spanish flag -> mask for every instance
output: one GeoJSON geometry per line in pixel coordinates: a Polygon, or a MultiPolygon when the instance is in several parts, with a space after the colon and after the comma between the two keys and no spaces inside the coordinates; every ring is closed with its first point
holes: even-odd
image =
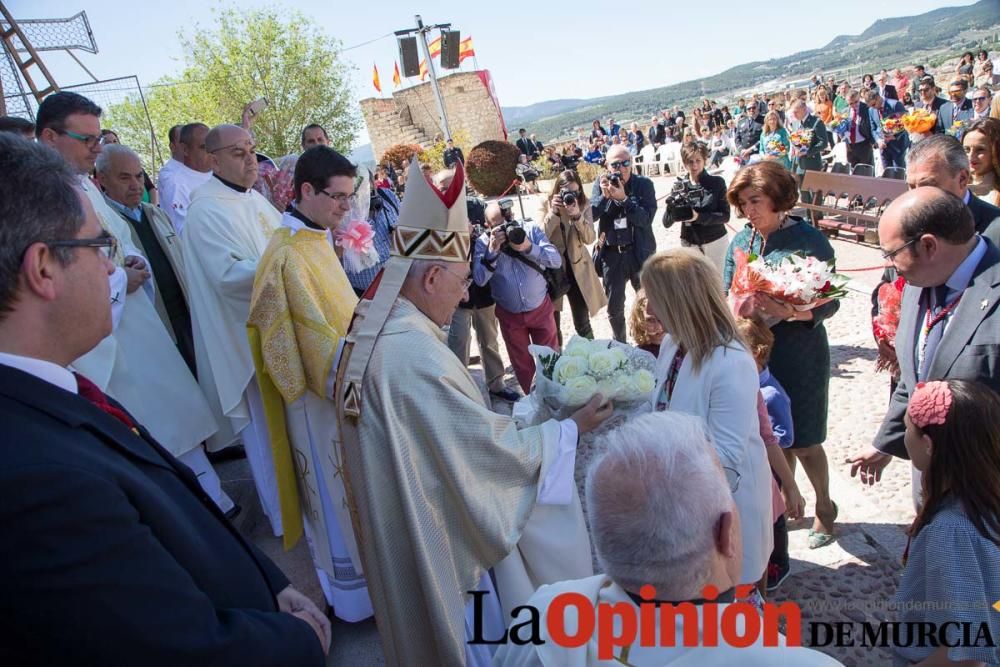
{"type": "Polygon", "coordinates": [[[392,80],[395,87],[401,86],[401,80],[400,73],[398,65],[398,62],[394,62],[394,71],[392,80]]]}
{"type": "Polygon", "coordinates": [[[419,72],[420,80],[423,81],[429,74],[429,72],[426,60],[421,60],[419,67],[419,72]]]}
{"type": "Polygon", "coordinates": [[[373,62],[373,80],[372,78],[373,85],[378,92],[381,93],[381,89],[379,75],[377,67],[373,62]]]}
{"type": "Polygon", "coordinates": [[[441,49],[441,37],[439,36],[428,45],[428,48],[431,58],[439,57],[441,49]]]}
{"type": "Polygon", "coordinates": [[[471,36],[460,41],[459,56],[459,63],[460,63],[469,57],[473,57],[476,55],[474,50],[471,36]]]}

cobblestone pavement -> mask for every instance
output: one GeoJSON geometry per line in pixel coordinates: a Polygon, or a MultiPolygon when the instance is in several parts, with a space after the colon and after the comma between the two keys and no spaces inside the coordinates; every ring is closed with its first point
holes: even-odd
{"type": "MultiPolygon", "coordinates": [[[[861,622],[885,620],[885,604],[897,588],[900,574],[900,559],[906,544],[905,529],[913,518],[909,465],[895,460],[886,470],[880,485],[869,489],[850,477],[845,458],[871,441],[885,411],[889,395],[887,374],[874,372],[876,353],[870,326],[870,294],[881,272],[881,268],[851,273],[851,291],[836,315],[827,321],[833,370],[830,391],[828,439],[825,446],[830,465],[831,493],[839,508],[836,542],[814,551],[806,548],[807,533],[813,522],[814,493],[800,465],[797,472],[798,483],[807,501],[807,518],[789,525],[792,573],[773,597],[778,601],[792,600],[802,606],[803,644],[810,644],[809,621],[854,622],[854,637],[861,637],[861,622]]],[[[228,464],[227,490],[233,489],[249,509],[241,528],[289,573],[294,583],[319,601],[321,597],[304,544],[287,553],[281,551],[280,541],[270,535],[258,513],[247,473],[236,464],[228,464]]],[[[381,652],[373,622],[354,625],[335,624],[333,649],[328,664],[372,665],[381,661],[381,652]]],[[[833,240],[839,270],[876,267],[883,263],[876,248],[845,241],[833,240]]],[[[848,666],[891,664],[891,658],[885,650],[857,647],[821,648],[848,666]]],[[[659,250],[679,245],[678,229],[666,230],[659,223],[662,207],[653,223],[659,250]]],[[[612,333],[604,311],[592,319],[596,337],[609,339],[612,333]]],[[[542,220],[539,196],[525,197],[525,212],[536,221],[542,220]]],[[[659,197],[669,192],[671,179],[653,178],[659,197]]],[[[571,317],[564,317],[563,334],[566,339],[573,334],[571,317]]],[[[508,367],[508,386],[517,386],[508,367]]],[[[507,404],[496,404],[497,411],[510,411],[507,404]]],[[[743,221],[733,220],[730,236],[743,221]]],[[[481,378],[479,367],[473,367],[473,374],[481,378]]],[[[634,296],[629,288],[628,309],[634,296]]],[[[508,360],[503,344],[500,352],[508,360]]]]}

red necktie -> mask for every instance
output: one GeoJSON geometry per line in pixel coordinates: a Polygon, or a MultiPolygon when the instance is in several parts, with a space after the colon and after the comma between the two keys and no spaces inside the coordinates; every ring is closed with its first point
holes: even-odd
{"type": "Polygon", "coordinates": [[[84,376],[74,372],[73,374],[77,381],[79,394],[92,403],[98,408],[121,422],[128,428],[138,433],[134,422],[127,413],[110,403],[105,395],[98,386],[84,376]]]}

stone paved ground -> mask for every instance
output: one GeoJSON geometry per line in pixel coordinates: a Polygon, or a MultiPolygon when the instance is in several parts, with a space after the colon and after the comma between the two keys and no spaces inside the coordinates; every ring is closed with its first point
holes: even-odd
{"type": "MultiPolygon", "coordinates": [[[[830,468],[832,498],[839,504],[838,541],[826,547],[810,551],[805,544],[812,521],[814,494],[800,466],[796,477],[807,502],[807,518],[790,525],[790,550],[793,572],[774,597],[777,601],[791,600],[801,604],[804,626],[809,621],[884,621],[884,605],[898,586],[901,557],[906,541],[903,531],[912,519],[909,466],[897,461],[888,467],[879,486],[867,489],[850,477],[844,459],[871,440],[883,415],[888,398],[888,376],[874,371],[875,350],[869,321],[870,295],[881,269],[849,273],[853,278],[851,294],[843,300],[840,311],[827,322],[833,364],[830,397],[829,433],[826,445],[830,468]]],[[[239,520],[242,530],[283,567],[295,584],[320,602],[320,595],[304,544],[287,554],[266,527],[256,503],[245,462],[232,462],[220,467],[228,489],[247,510],[239,520]]],[[[381,663],[381,651],[373,622],[358,625],[336,623],[329,665],[365,665],[381,663]]],[[[845,241],[833,240],[840,270],[878,266],[881,262],[877,249],[845,241]]],[[[855,647],[823,649],[849,666],[889,664],[890,658],[886,652],[855,647]]],[[[662,206],[654,224],[659,249],[678,246],[678,229],[666,230],[659,224],[662,206]]],[[[592,320],[597,337],[611,338],[611,330],[604,312],[592,320]]],[[[541,220],[539,197],[524,198],[527,215],[541,220]]],[[[669,192],[670,179],[654,178],[659,197],[669,192]]],[[[573,335],[571,318],[563,319],[563,337],[573,335]]],[[[509,411],[509,406],[498,404],[495,409],[509,411]]],[[[803,642],[809,644],[808,632],[803,631],[803,642]]],[[[512,375],[508,374],[508,385],[516,385],[512,375]]],[[[860,624],[853,631],[860,634],[860,624]]]]}

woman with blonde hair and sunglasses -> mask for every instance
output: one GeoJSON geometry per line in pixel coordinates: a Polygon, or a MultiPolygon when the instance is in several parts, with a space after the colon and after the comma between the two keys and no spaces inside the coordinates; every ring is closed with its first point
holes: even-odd
{"type": "Polygon", "coordinates": [[[771,481],[766,452],[760,434],[757,406],[760,377],[755,362],[739,335],[734,317],[725,301],[719,271],[701,254],[694,249],[677,248],[655,254],[645,262],[640,279],[648,301],[647,307],[660,323],[666,333],[662,340],[655,373],[657,383],[650,402],[655,411],[671,410],[693,414],[704,419],[727,476],[740,516],[743,551],[740,584],[755,584],[764,577],[772,547],[771,481]]]}

